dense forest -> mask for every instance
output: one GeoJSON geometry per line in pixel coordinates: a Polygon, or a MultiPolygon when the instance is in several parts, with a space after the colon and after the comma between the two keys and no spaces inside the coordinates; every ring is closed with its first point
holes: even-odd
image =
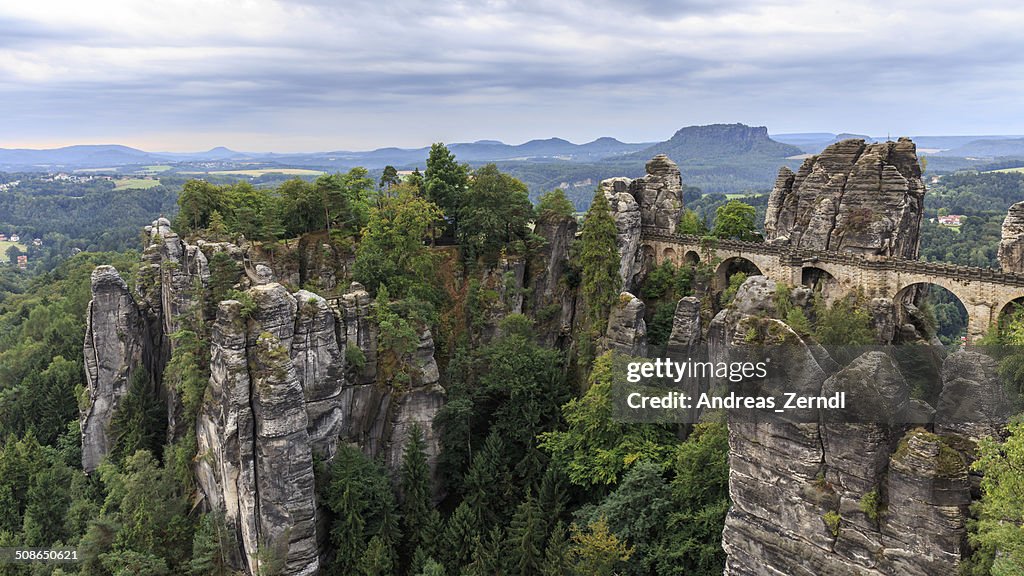
{"type": "MultiPolygon", "coordinates": [[[[461,296],[446,289],[442,261],[454,246],[462,276],[469,278],[511,254],[529,258],[544,242],[533,231],[538,222],[573,218],[574,204],[559,189],[541,196],[533,206],[525,184],[492,164],[470,170],[441,145],[433,146],[425,171],[404,179],[386,171],[378,179],[361,169],[262,188],[246,183],[185,182],[179,195],[165,187],[121,192],[100,183],[74,193],[21,189],[0,212],[0,221],[45,235],[63,234],[84,253],[54,257],[52,269],[28,274],[3,267],[0,301],[0,547],[74,547],[82,560],[73,564],[0,565],[0,574],[84,574],[93,575],[229,574],[224,551],[232,547],[220,517],[199,505],[190,463],[196,456],[194,444],[167,444],[165,409],[140,380],[133,383],[112,426],[117,446],[97,472],[87,476],[81,469],[79,410],[85,384],[82,349],[91,272],[98,264],[113,264],[132,286],[139,261],[137,221],[175,212],[174,229],[197,238],[259,241],[270,251],[311,234],[352,255],[351,275],[374,294],[373,316],[381,328],[380,351],[400,357],[415,347],[415,327],[427,325],[437,334],[446,404],[436,420],[441,432],[440,487],[431,482],[421,436],[415,432],[396,476],[350,445],[316,468],[316,491],[330,526],[329,573],[341,575],[721,575],[725,556],[720,543],[728,498],[728,436],[725,424],[714,420],[692,427],[617,422],[611,418],[612,352],[599,352],[598,340],[619,293],[616,227],[603,194],[596,194],[584,217],[564,282],[578,289],[584,303],[573,349],[544,343],[543,315],[508,314],[494,333],[484,330],[489,289],[471,283],[461,296]],[[455,308],[465,308],[466,325],[451,324],[455,308]]],[[[971,537],[978,551],[977,573],[1020,562],[1024,537],[1001,524],[1008,517],[1019,527],[1024,509],[1020,493],[1023,431],[1016,425],[1007,444],[985,444],[976,468],[986,473],[978,520],[971,537]]],[[[872,337],[864,300],[853,294],[828,306],[819,296],[806,313],[780,296],[774,314],[806,337],[823,344],[868,344],[872,337]]],[[[749,203],[688,189],[681,232],[756,241],[765,198],[749,203]]],[[[685,268],[664,265],[652,269],[641,282],[652,349],[664,349],[677,300],[697,293],[709,273],[707,265],[685,268]]],[[[209,375],[207,328],[196,324],[173,335],[179,342],[162,378],[182,393],[187,408],[202,398],[209,375]]],[[[955,209],[957,202],[995,212],[1020,193],[1020,179],[997,178],[1006,191],[989,194],[987,174],[945,178],[928,210],[955,209]],[[975,202],[974,195],[998,200],[975,202]]],[[[987,253],[973,254],[991,233],[982,215],[957,231],[925,228],[923,257],[959,261],[970,238],[970,264],[980,265],[987,253]]],[[[1024,320],[1015,318],[991,337],[1000,343],[1024,344],[1024,320]]],[[[214,277],[206,298],[244,297],[214,277]]],[[[713,307],[727,306],[746,276],[738,272],[713,307]]],[[[947,298],[932,298],[932,319],[952,316],[947,298]]],[[[277,573],[281,566],[268,556],[265,574],[277,573]]]]}

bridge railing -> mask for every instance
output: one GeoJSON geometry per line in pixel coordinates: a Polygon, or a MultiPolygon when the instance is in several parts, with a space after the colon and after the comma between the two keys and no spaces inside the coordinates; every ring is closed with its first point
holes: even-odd
{"type": "Polygon", "coordinates": [[[927,274],[968,281],[979,281],[1024,287],[1024,274],[1009,272],[994,268],[966,266],[947,263],[929,262],[893,257],[870,256],[858,254],[796,248],[786,245],[769,244],[725,239],[710,239],[696,235],[673,235],[645,227],[642,231],[642,239],[687,246],[699,251],[705,247],[718,251],[733,251],[778,256],[792,265],[821,262],[849,265],[869,270],[927,274]]]}

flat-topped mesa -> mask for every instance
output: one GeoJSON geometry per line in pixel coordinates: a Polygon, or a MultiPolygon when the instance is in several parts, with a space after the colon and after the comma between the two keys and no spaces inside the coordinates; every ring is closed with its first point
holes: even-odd
{"type": "Polygon", "coordinates": [[[608,201],[618,229],[617,239],[621,261],[620,272],[623,282],[622,290],[632,290],[642,264],[639,251],[641,230],[645,229],[657,233],[674,235],[683,209],[683,189],[680,171],[677,165],[665,155],[659,154],[646,163],[646,176],[635,179],[620,177],[603,180],[599,186],[608,201]]]}
{"type": "Polygon", "coordinates": [[[998,251],[998,258],[1001,269],[1007,272],[1020,273],[1024,272],[1024,201],[1011,205],[1002,224],[1001,239],[998,251]]]}
{"type": "Polygon", "coordinates": [[[894,142],[867,144],[861,139],[845,140],[829,146],[823,152],[807,159],[796,173],[785,167],[781,169],[770,196],[765,218],[766,239],[771,244],[785,244],[800,248],[913,259],[917,258],[925,190],[915,145],[908,137],[894,142]]]}

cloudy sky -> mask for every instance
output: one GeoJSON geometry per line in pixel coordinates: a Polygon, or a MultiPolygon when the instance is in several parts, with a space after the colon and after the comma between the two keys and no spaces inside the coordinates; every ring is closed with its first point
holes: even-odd
{"type": "Polygon", "coordinates": [[[965,2],[958,0],[864,0],[846,3],[816,0],[707,0],[416,2],[409,0],[88,0],[25,0],[0,2],[0,147],[46,147],[82,143],[119,143],[155,150],[192,151],[222,145],[245,151],[317,151],[494,139],[512,143],[555,136],[581,142],[608,135],[627,141],[662,140],[684,125],[729,122],[768,126],[771,132],[844,131],[875,135],[1024,134],[1024,10],[1016,0],[965,2]]]}

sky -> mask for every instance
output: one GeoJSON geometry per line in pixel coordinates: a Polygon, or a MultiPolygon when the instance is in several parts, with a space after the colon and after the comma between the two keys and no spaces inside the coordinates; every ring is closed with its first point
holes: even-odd
{"type": "Polygon", "coordinates": [[[0,4],[0,148],[118,143],[155,151],[199,151],[222,145],[236,150],[289,152],[369,149],[385,146],[418,147],[437,141],[454,142],[495,139],[510,143],[557,136],[580,143],[608,135],[630,143],[664,140],[682,126],[723,122],[768,126],[770,132],[849,132],[874,135],[1024,134],[1024,9],[1017,0],[965,2],[958,0],[862,0],[855,2],[811,0],[706,0],[413,2],[409,0],[88,0],[29,0],[0,4]]]}

